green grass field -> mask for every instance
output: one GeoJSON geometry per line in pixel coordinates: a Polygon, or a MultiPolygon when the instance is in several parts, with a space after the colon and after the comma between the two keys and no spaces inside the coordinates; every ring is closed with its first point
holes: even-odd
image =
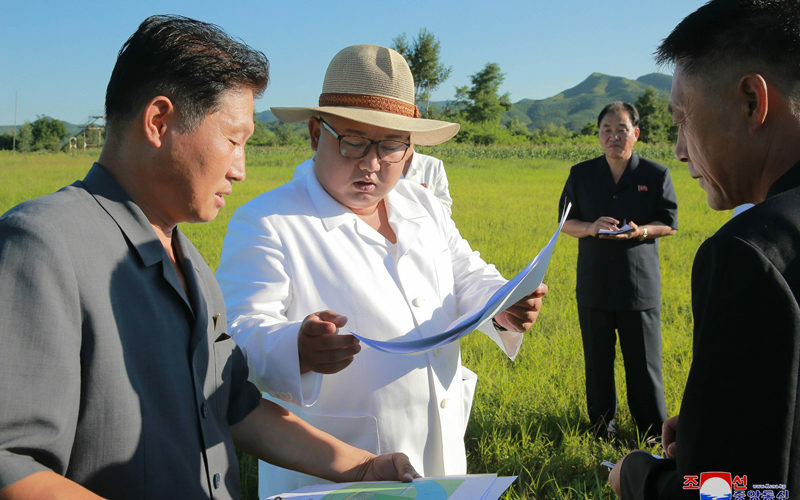
{"type": "MultiPolygon", "coordinates": [[[[516,361],[512,363],[485,337],[476,333],[462,340],[463,362],[480,376],[466,438],[470,473],[492,472],[520,476],[504,498],[573,499],[613,498],[601,460],[616,461],[623,453],[640,446],[627,408],[621,356],[617,360],[620,441],[612,444],[594,441],[585,431],[588,423],[585,406],[583,359],[574,295],[577,240],[561,234],[545,280],[550,288],[540,319],[530,332],[516,361]]],[[[556,228],[558,199],[575,155],[550,155],[538,149],[473,149],[427,148],[424,152],[439,156],[445,161],[454,201],[453,216],[464,237],[507,277],[515,275],[538,251],[556,228]]],[[[730,212],[715,212],[706,207],[705,194],[677,161],[664,161],[670,168],[679,203],[679,232],[661,241],[663,363],[668,413],[677,413],[691,358],[690,270],[696,248],[730,217],[730,212]]],[[[182,230],[194,241],[212,268],[216,267],[227,223],[235,208],[264,191],[290,180],[295,165],[310,155],[306,149],[248,150],[247,181],[236,185],[225,209],[212,224],[182,224],[182,230]]],[[[38,155],[0,152],[0,214],[18,202],[48,193],[83,176],[98,153],[38,155]]],[[[244,459],[245,498],[255,498],[255,473],[253,460],[244,459]]],[[[662,160],[668,157],[668,147],[652,153],[662,160]]]]}

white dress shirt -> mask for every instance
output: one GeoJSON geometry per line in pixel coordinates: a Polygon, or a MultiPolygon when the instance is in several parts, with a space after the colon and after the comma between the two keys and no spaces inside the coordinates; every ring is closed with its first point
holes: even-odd
{"type": "MultiPolygon", "coordinates": [[[[392,355],[363,346],[351,365],[333,375],[310,372],[300,375],[297,340],[300,323],[308,315],[328,308],[349,318],[341,333],[352,331],[376,339],[417,338],[441,333],[462,314],[483,305],[506,280],[469,247],[440,202],[419,185],[401,179],[385,198],[389,222],[398,239],[394,245],[327,193],[313,174],[297,176],[293,181],[257,197],[237,210],[229,223],[217,275],[224,294],[232,336],[247,354],[251,380],[269,395],[308,422],[352,444],[375,453],[403,451],[422,475],[465,474],[466,458],[463,440],[477,377],[462,365],[458,342],[418,355],[392,355]]],[[[322,480],[260,463],[259,497],[291,490],[322,480]]],[[[480,327],[513,360],[523,340],[523,333],[497,332],[489,321],[480,327]]],[[[312,159],[300,168],[313,171],[312,159]]]]}

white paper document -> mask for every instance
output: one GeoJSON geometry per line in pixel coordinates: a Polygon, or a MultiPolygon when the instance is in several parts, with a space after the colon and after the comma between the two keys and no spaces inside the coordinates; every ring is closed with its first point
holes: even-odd
{"type": "Polygon", "coordinates": [[[624,233],[632,230],[633,228],[628,224],[626,224],[617,230],[608,230],[604,229],[598,230],[598,234],[613,234],[611,235],[624,233]]]}
{"type": "Polygon", "coordinates": [[[419,478],[410,483],[386,481],[372,482],[335,483],[307,486],[294,491],[268,497],[266,500],[350,500],[354,499],[365,500],[392,499],[441,500],[497,500],[518,476],[503,476],[499,477],[495,474],[476,474],[478,475],[446,476],[419,478]]]}
{"type": "Polygon", "coordinates": [[[458,319],[443,333],[419,339],[400,341],[383,341],[371,339],[351,331],[360,341],[373,348],[388,353],[410,354],[422,352],[448,344],[465,336],[523,298],[533,293],[543,280],[559,234],[571,207],[571,202],[565,209],[558,226],[548,243],[524,269],[502,287],[496,291],[484,306],[478,310],[464,314],[458,319]]]}

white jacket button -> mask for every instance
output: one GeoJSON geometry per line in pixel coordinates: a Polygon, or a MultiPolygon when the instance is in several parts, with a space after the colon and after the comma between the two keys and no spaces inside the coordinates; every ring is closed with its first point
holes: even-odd
{"type": "Polygon", "coordinates": [[[446,398],[442,399],[442,400],[440,404],[440,407],[443,409],[447,407],[449,400],[446,398]]]}
{"type": "Polygon", "coordinates": [[[417,297],[412,300],[412,305],[416,307],[420,307],[424,305],[425,301],[425,299],[421,297],[417,297]]]}

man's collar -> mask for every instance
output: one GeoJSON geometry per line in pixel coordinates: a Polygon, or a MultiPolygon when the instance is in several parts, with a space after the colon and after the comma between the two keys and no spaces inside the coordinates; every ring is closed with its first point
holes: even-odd
{"type": "Polygon", "coordinates": [[[637,169],[639,165],[639,161],[640,157],[635,153],[634,152],[629,160],[627,168],[628,170],[633,171],[637,169]]]}
{"type": "Polygon", "coordinates": [[[767,198],[769,198],[787,190],[800,186],[800,160],[772,184],[767,193],[767,198]]]}
{"type": "MultiPolygon", "coordinates": [[[[630,157],[626,166],[626,170],[630,170],[632,171],[638,168],[640,156],[635,153],[632,153],[631,157],[630,157]]],[[[602,157],[607,167],[611,168],[610,161],[609,163],[607,155],[603,154],[602,157]]]]}
{"type": "Polygon", "coordinates": [[[400,179],[395,187],[387,195],[385,199],[387,205],[387,213],[390,221],[395,220],[399,223],[402,222],[397,218],[402,218],[402,221],[409,221],[420,218],[427,217],[429,214],[418,200],[410,198],[401,194],[398,189],[401,185],[405,190],[424,189],[420,186],[417,186],[415,182],[403,179],[400,179]],[[392,210],[388,210],[388,207],[392,207],[392,210]]]}
{"type": "Polygon", "coordinates": [[[162,260],[165,254],[162,245],[150,223],[140,208],[133,201],[122,187],[104,167],[95,162],[81,183],[116,223],[146,266],[151,265],[162,260]]]}

